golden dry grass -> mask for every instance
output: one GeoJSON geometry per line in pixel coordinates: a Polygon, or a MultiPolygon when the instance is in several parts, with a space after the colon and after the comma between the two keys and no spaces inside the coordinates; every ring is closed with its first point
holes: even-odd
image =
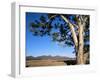
{"type": "Polygon", "coordinates": [[[63,65],[67,65],[64,61],[60,60],[53,60],[50,59],[46,60],[27,60],[26,63],[26,67],[30,67],[43,66],[56,66],[63,65]]]}

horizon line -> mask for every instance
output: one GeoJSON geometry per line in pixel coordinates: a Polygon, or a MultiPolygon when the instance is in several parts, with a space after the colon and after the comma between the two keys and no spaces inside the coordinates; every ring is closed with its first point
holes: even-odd
{"type": "Polygon", "coordinates": [[[26,57],[30,56],[34,57],[45,56],[49,56],[53,57],[57,56],[64,57],[68,57],[75,58],[77,56],[69,56],[57,55],[40,55],[36,56],[30,55],[26,55],[26,57]]]}

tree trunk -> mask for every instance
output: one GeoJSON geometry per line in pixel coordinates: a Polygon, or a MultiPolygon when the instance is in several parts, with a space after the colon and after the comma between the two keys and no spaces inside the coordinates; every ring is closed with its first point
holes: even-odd
{"type": "Polygon", "coordinates": [[[77,64],[84,64],[84,54],[83,50],[84,46],[84,41],[83,30],[83,26],[79,21],[79,41],[78,45],[79,43],[78,48],[77,60],[77,64]]]}
{"type": "Polygon", "coordinates": [[[89,64],[89,52],[85,52],[87,53],[84,53],[84,62],[85,64],[89,64]]]}
{"type": "Polygon", "coordinates": [[[69,26],[72,33],[73,40],[75,44],[76,52],[76,58],[77,64],[84,64],[85,63],[84,60],[84,54],[83,50],[84,46],[84,38],[83,34],[84,30],[83,27],[84,27],[80,22],[78,23],[79,29],[79,35],[78,33],[79,37],[79,40],[78,40],[74,27],[69,21],[69,20],[62,15],[61,14],[62,19],[64,19],[66,23],[69,23],[69,26]]]}

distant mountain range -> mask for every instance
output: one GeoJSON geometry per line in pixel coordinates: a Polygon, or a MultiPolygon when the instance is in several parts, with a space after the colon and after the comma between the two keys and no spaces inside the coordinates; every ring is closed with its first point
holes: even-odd
{"type": "Polygon", "coordinates": [[[55,60],[75,60],[75,58],[66,57],[62,56],[55,56],[47,55],[43,55],[41,56],[36,56],[38,57],[30,56],[26,56],[26,60],[46,60],[50,59],[55,60]]]}

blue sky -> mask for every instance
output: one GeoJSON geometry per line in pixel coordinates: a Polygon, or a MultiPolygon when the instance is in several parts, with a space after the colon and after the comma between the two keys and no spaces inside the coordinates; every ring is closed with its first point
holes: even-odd
{"type": "Polygon", "coordinates": [[[56,56],[56,55],[60,56],[64,56],[73,57],[76,55],[72,53],[73,51],[73,47],[66,47],[68,46],[64,47],[60,46],[55,42],[53,42],[51,38],[48,36],[41,37],[37,36],[33,36],[32,33],[31,31],[30,33],[29,27],[31,22],[34,22],[34,20],[38,20],[41,15],[48,15],[45,13],[35,13],[31,12],[33,13],[27,12],[26,15],[26,56],[34,56],[49,55],[56,56]]]}

